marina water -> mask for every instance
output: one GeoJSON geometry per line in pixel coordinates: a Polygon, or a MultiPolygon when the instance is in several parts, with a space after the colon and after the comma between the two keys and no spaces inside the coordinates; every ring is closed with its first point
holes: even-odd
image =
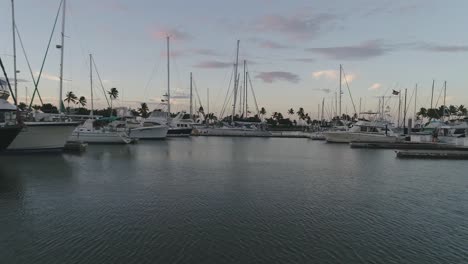
{"type": "Polygon", "coordinates": [[[83,155],[30,155],[0,156],[0,263],[468,263],[468,164],[464,161],[436,160],[397,160],[392,150],[350,149],[348,145],[330,144],[303,139],[247,138],[217,138],[199,137],[147,142],[123,146],[90,146],[83,155]]]}

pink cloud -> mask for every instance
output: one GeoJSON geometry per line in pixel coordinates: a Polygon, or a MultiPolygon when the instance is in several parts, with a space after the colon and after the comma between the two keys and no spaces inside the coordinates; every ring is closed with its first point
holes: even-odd
{"type": "Polygon", "coordinates": [[[321,32],[325,26],[336,20],[336,16],[329,14],[318,14],[314,15],[306,14],[296,14],[288,16],[278,15],[267,15],[263,17],[256,21],[255,26],[256,30],[262,32],[266,31],[270,32],[274,32],[282,34],[287,35],[294,38],[303,39],[313,38],[321,32]]]}
{"type": "Polygon", "coordinates": [[[215,68],[213,69],[220,68],[227,68],[233,66],[233,64],[232,63],[216,61],[203,61],[205,62],[201,62],[195,65],[194,66],[194,67],[201,68],[215,68]]]}
{"type": "Polygon", "coordinates": [[[157,39],[164,39],[168,36],[172,39],[170,40],[180,41],[185,40],[189,40],[193,38],[190,34],[180,30],[173,28],[160,28],[162,29],[152,30],[151,33],[152,37],[156,38],[157,39]]]}
{"type": "Polygon", "coordinates": [[[299,76],[290,72],[278,71],[274,71],[270,72],[262,72],[256,75],[255,78],[260,79],[264,82],[267,83],[272,83],[276,81],[285,81],[295,83],[299,82],[300,80],[299,76]]]}

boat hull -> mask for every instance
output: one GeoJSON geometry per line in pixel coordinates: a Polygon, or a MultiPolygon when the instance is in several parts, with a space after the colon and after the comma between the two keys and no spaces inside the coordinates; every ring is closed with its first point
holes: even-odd
{"type": "Polygon", "coordinates": [[[146,140],[159,139],[163,139],[167,137],[168,131],[168,127],[164,126],[152,126],[148,127],[139,127],[130,129],[129,137],[139,139],[146,140]]]}
{"type": "Polygon", "coordinates": [[[7,149],[9,151],[35,151],[33,152],[63,150],[63,149],[68,138],[79,123],[73,122],[26,122],[25,125],[7,149]]]}
{"type": "Polygon", "coordinates": [[[340,143],[363,142],[384,142],[389,143],[398,142],[399,140],[397,136],[392,136],[380,134],[362,133],[358,133],[348,132],[342,131],[344,132],[325,132],[324,135],[327,142],[334,143],[340,143]]]}
{"type": "Polygon", "coordinates": [[[90,144],[127,144],[132,142],[132,139],[123,133],[117,132],[112,132],[90,131],[86,131],[84,132],[80,131],[74,131],[72,135],[67,139],[70,141],[79,141],[84,142],[90,144]]]}
{"type": "Polygon", "coordinates": [[[10,145],[20,132],[21,131],[21,127],[19,126],[8,126],[6,127],[0,127],[0,151],[4,150],[10,145]]]}
{"type": "Polygon", "coordinates": [[[191,134],[193,129],[191,128],[169,128],[167,133],[167,137],[189,137],[191,134]]]}
{"type": "Polygon", "coordinates": [[[227,128],[199,128],[201,129],[197,129],[197,135],[200,136],[216,136],[237,137],[271,137],[272,133],[268,131],[261,130],[245,129],[239,129],[233,128],[235,129],[227,128]]]}

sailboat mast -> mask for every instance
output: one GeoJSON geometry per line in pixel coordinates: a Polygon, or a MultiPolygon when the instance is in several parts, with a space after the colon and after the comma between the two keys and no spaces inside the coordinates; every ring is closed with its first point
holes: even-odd
{"type": "Polygon", "coordinates": [[[431,106],[430,104],[432,110],[433,106],[433,102],[434,88],[435,81],[434,79],[432,85],[431,100],[431,106]]]}
{"type": "Polygon", "coordinates": [[[247,117],[248,114],[247,109],[247,69],[247,62],[248,61],[244,60],[244,92],[244,110],[242,110],[244,113],[244,117],[247,117]]]}
{"type": "Polygon", "coordinates": [[[63,108],[62,110],[63,82],[63,71],[64,53],[64,49],[65,29],[65,20],[66,4],[66,0],[63,0],[62,13],[62,22],[61,41],[61,45],[60,50],[61,48],[60,68],[60,79],[59,98],[59,112],[62,113],[63,108]]]}
{"type": "Polygon", "coordinates": [[[209,122],[210,113],[209,106],[209,88],[207,88],[207,125],[209,122]]]}
{"type": "Polygon", "coordinates": [[[190,72],[190,117],[192,120],[193,116],[193,96],[192,91],[193,85],[192,72],[190,72]]]}
{"type": "Polygon", "coordinates": [[[447,107],[446,106],[446,86],[447,82],[445,80],[444,83],[444,94],[443,105],[444,105],[443,109],[444,109],[443,115],[443,119],[445,119],[446,111],[447,107]]]}
{"type": "Polygon", "coordinates": [[[342,105],[342,66],[340,63],[340,68],[339,85],[339,114],[338,112],[339,117],[341,117],[342,105]]]}
{"type": "Polygon", "coordinates": [[[321,114],[320,121],[323,121],[324,117],[324,104],[325,98],[323,98],[322,101],[321,114]]]}
{"type": "Polygon", "coordinates": [[[171,114],[171,113],[170,106],[171,108],[170,101],[170,51],[169,46],[170,38],[171,37],[167,36],[167,104],[168,118],[170,118],[171,114]]]}
{"type": "Polygon", "coordinates": [[[236,59],[236,61],[234,69],[234,76],[235,80],[234,85],[234,98],[232,114],[231,119],[231,123],[234,123],[234,118],[236,105],[237,95],[238,77],[238,66],[239,50],[240,40],[237,40],[236,59]]]}
{"type": "Polygon", "coordinates": [[[401,89],[398,95],[399,96],[398,111],[398,117],[397,122],[397,126],[398,128],[400,123],[401,107],[401,89]]]}
{"type": "Polygon", "coordinates": [[[416,122],[417,118],[417,95],[418,85],[416,82],[415,89],[415,93],[414,108],[414,119],[416,122]]]}
{"type": "Polygon", "coordinates": [[[404,131],[405,131],[406,125],[406,117],[407,113],[406,109],[407,101],[407,88],[405,88],[405,94],[404,101],[403,114],[404,112],[403,119],[403,129],[404,134],[407,134],[404,131]]]}
{"type": "Polygon", "coordinates": [[[92,119],[94,116],[94,111],[93,94],[93,84],[92,67],[92,54],[89,54],[90,62],[90,83],[91,99],[91,110],[90,115],[92,119]]]}
{"type": "Polygon", "coordinates": [[[14,90],[15,94],[14,97],[16,98],[15,103],[16,106],[18,106],[18,100],[17,81],[17,74],[16,55],[16,36],[15,17],[14,4],[14,0],[11,0],[12,14],[12,25],[13,45],[13,57],[14,77],[14,90]]]}

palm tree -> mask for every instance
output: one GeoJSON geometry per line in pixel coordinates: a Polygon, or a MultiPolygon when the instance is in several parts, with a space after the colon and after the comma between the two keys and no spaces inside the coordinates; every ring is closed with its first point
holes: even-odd
{"type": "Polygon", "coordinates": [[[460,105],[458,108],[458,115],[461,116],[466,116],[468,112],[468,110],[463,106],[465,105],[460,105]]]}
{"type": "Polygon", "coordinates": [[[288,115],[290,115],[290,116],[294,114],[295,113],[293,109],[294,108],[292,108],[288,110],[288,115]]]}
{"type": "Polygon", "coordinates": [[[265,108],[263,107],[262,107],[259,113],[263,118],[264,114],[265,116],[266,114],[267,113],[265,108]]]}
{"type": "Polygon", "coordinates": [[[452,115],[456,115],[458,111],[458,108],[456,106],[452,105],[451,104],[448,108],[450,118],[452,115]]]}
{"type": "Polygon", "coordinates": [[[118,88],[111,88],[111,90],[107,92],[111,101],[110,117],[111,115],[112,117],[113,107],[113,100],[117,99],[119,94],[118,90],[116,89],[118,88]]]}
{"type": "Polygon", "coordinates": [[[86,106],[87,102],[86,98],[83,96],[82,96],[78,99],[78,102],[82,107],[86,106]]]}
{"type": "Polygon", "coordinates": [[[420,116],[424,118],[428,117],[428,110],[426,108],[422,107],[421,109],[420,107],[420,110],[417,114],[417,116],[420,116]]]}
{"type": "Polygon", "coordinates": [[[295,113],[298,115],[299,119],[304,119],[305,113],[304,114],[304,110],[301,106],[298,111],[295,113]]]}
{"type": "Polygon", "coordinates": [[[139,107],[138,109],[138,113],[144,118],[146,118],[148,115],[149,110],[148,105],[145,102],[141,103],[140,109],[139,107]]]}
{"type": "Polygon", "coordinates": [[[76,103],[78,98],[77,97],[72,91],[68,91],[70,92],[67,92],[66,97],[64,100],[64,102],[67,102],[67,108],[68,114],[70,109],[69,105],[71,103],[69,102],[76,103]]]}

